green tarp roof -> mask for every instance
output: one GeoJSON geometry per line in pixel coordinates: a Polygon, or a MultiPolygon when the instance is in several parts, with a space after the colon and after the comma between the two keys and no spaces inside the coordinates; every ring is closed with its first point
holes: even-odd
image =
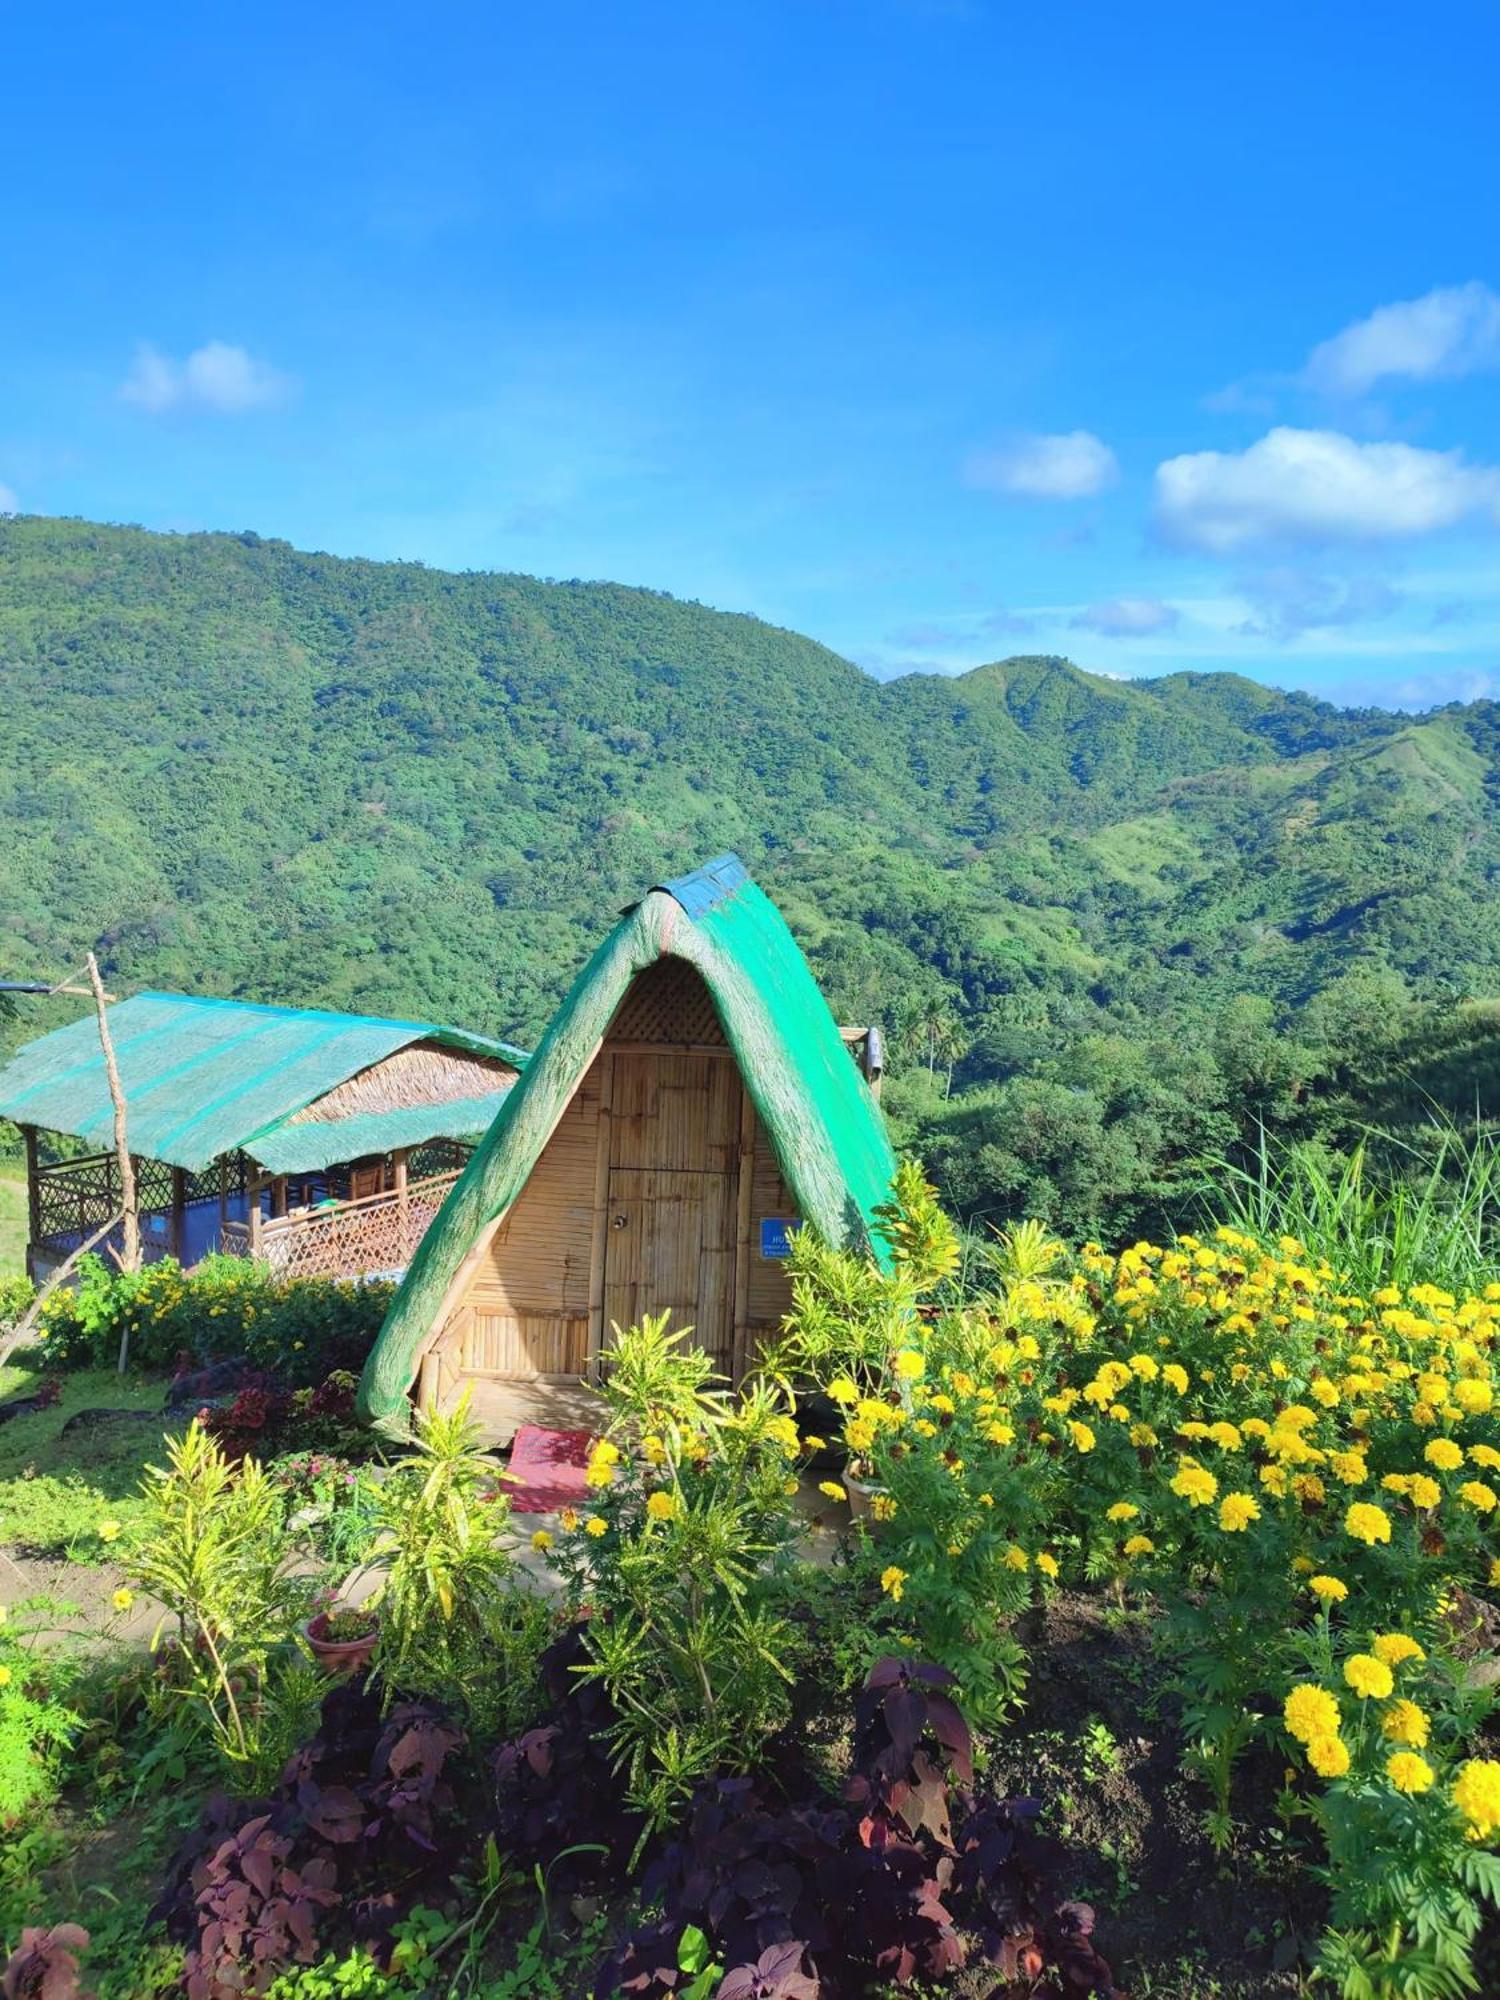
{"type": "MultiPolygon", "coordinates": [[[[412,1043],[425,1040],[520,1067],[524,1053],[500,1042],[440,1025],[146,991],[110,1008],[109,1023],[127,1104],[132,1152],[198,1172],[222,1154],[242,1148],[269,1166],[256,1143],[338,1084],[412,1043]]],[[[113,1142],[113,1114],[96,1022],[90,1014],[29,1044],[0,1072],[0,1116],[75,1136],[106,1150],[113,1142]]],[[[289,1126],[309,1168],[386,1149],[381,1145],[347,1150],[347,1131],[364,1119],[289,1126]],[[322,1158],[306,1158],[307,1149],[320,1146],[322,1158]]],[[[420,1137],[472,1135],[475,1099],[455,1105],[456,1128],[445,1122],[449,1107],[430,1107],[445,1119],[420,1137]]]]}
{"type": "Polygon", "coordinates": [[[683,958],[701,973],[800,1214],[833,1243],[867,1245],[883,1258],[887,1253],[873,1226],[873,1210],[888,1197],[895,1161],[882,1116],[786,923],[735,855],[722,855],[692,874],[660,884],[622,918],[584,967],[412,1261],[364,1371],[359,1407],[366,1420],[399,1425],[420,1357],[463,1259],[487,1227],[516,1200],[635,977],[665,955],[683,958]]]}

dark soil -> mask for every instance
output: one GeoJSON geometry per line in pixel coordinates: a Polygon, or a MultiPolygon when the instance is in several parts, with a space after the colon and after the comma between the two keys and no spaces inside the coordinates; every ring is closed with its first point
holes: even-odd
{"type": "Polygon", "coordinates": [[[1073,1892],[1097,1909],[1096,1941],[1132,2000],[1261,2000],[1300,1993],[1323,1922],[1323,1897],[1312,1868],[1318,1855],[1283,1826],[1275,1811],[1282,1769],[1267,1753],[1247,1753],[1235,1773],[1235,1835],[1226,1853],[1216,1853],[1204,1830],[1211,1794],[1182,1770],[1183,1742],[1142,1622],[1110,1616],[1092,1599],[1055,1599],[1030,1647],[1031,1680],[1015,1728],[991,1741],[992,1779],[1003,1790],[1039,1797],[1048,1830],[1066,1842],[1079,1867],[1073,1892]]]}

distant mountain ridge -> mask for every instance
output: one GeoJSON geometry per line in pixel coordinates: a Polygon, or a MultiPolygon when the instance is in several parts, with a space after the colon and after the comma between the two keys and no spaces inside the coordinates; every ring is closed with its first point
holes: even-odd
{"type": "Polygon", "coordinates": [[[939,998],[974,1020],[1031,1003],[1154,1021],[1239,991],[1295,1004],[1354,963],[1389,963],[1432,994],[1500,990],[1500,917],[1491,912],[1500,854],[1500,709],[1487,701],[1418,718],[1340,708],[1230,675],[1180,673],[1150,682],[1116,682],[1051,656],[1009,658],[952,678],[914,675],[884,684],[800,635],[641,589],[338,559],[251,535],[175,535],[23,516],[0,524],[0,968],[18,977],[64,970],[97,943],[120,986],[158,985],[445,1018],[525,1039],[536,1031],[615,908],[663,875],[735,846],[784,905],[839,1008],[851,1016],[939,998]]]}

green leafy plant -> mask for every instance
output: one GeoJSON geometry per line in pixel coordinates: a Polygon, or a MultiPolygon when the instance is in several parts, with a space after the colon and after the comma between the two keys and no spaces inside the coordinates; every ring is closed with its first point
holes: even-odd
{"type": "Polygon", "coordinates": [[[217,1752],[241,1785],[253,1792],[268,1783],[313,1714],[322,1691],[317,1676],[288,1645],[311,1599],[308,1580],[295,1574],[279,1496],[259,1463],[249,1457],[234,1465],[196,1421],[179,1439],[168,1439],[167,1466],[148,1468],[142,1489],[151,1516],[132,1557],[133,1582],[160,1602],[177,1625],[175,1639],[164,1653],[156,1636],[163,1672],[158,1701],[186,1704],[206,1728],[217,1752]]]}

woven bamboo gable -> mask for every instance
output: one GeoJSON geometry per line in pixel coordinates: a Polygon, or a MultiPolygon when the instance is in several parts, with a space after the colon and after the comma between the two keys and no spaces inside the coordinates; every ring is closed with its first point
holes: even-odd
{"type": "Polygon", "coordinates": [[[833,1242],[873,1245],[872,1210],[887,1196],[894,1161],[880,1111],[782,918],[734,856],[725,856],[693,874],[658,886],[622,918],[583,970],[417,1254],[389,1314],[360,1386],[365,1418],[399,1428],[414,1385],[423,1402],[450,1402],[463,1383],[580,1376],[588,1370],[610,1328],[665,1310],[715,1357],[723,1373],[738,1378],[790,1302],[782,1260],[789,1231],[808,1220],[833,1242]]]}

